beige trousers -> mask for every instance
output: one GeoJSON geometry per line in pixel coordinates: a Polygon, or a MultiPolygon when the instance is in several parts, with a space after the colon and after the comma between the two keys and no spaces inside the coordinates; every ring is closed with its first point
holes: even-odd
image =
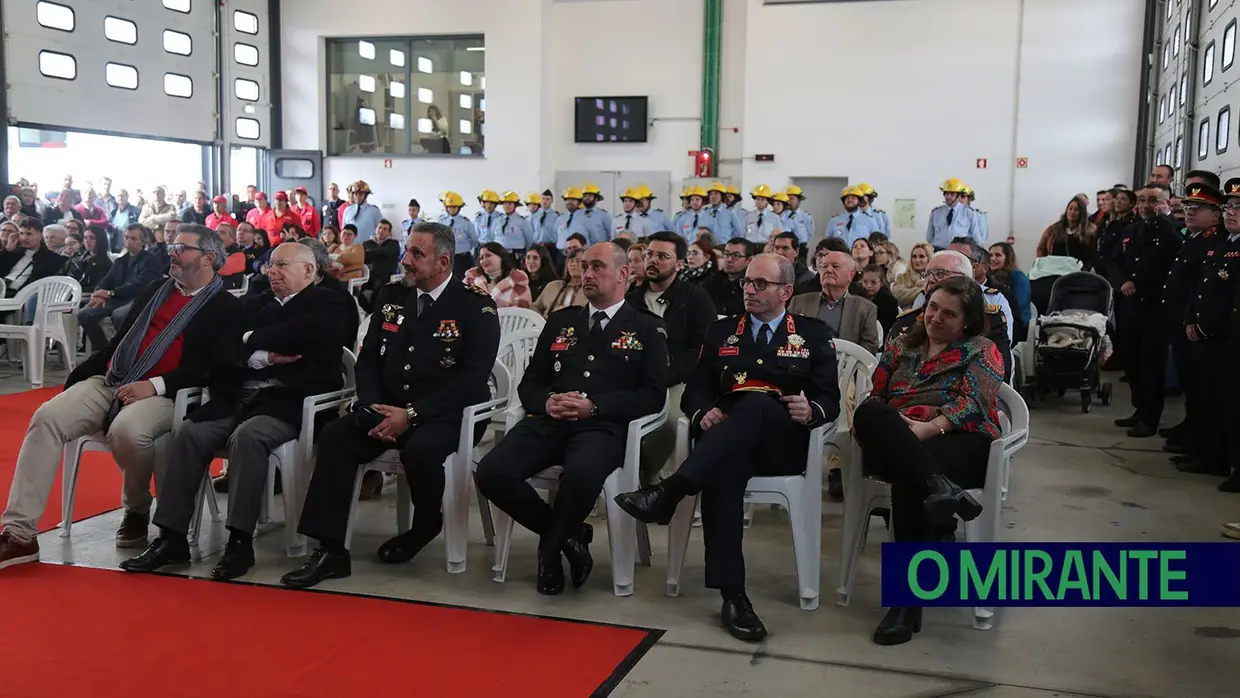
{"type": "MultiPolygon", "coordinates": [[[[62,458],[65,443],[101,431],[117,388],[105,386],[103,377],[95,376],[80,382],[40,406],[33,416],[19,453],[7,507],[0,519],[2,527],[24,540],[35,537],[62,458]]],[[[148,514],[151,505],[150,484],[155,472],[157,439],[165,444],[172,427],[174,401],[166,397],[154,396],[123,407],[106,434],[106,440],[123,475],[122,503],[127,511],[148,514]]]]}

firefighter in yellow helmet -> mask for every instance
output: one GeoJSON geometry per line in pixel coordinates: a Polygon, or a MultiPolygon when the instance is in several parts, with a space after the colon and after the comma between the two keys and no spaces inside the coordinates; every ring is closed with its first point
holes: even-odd
{"type": "Polygon", "coordinates": [[[522,200],[517,192],[509,190],[499,197],[503,211],[493,227],[493,241],[500,244],[516,259],[521,259],[526,249],[531,245],[532,233],[525,218],[517,214],[517,208],[522,200]]]}
{"type": "Polygon", "coordinates": [[[588,245],[610,240],[612,220],[608,210],[598,205],[602,198],[601,190],[594,184],[588,182],[578,189],[580,193],[580,205],[576,218],[580,219],[584,227],[588,245]]]}
{"type": "Polygon", "coordinates": [[[697,240],[697,230],[701,227],[707,227],[710,220],[709,212],[703,208],[707,197],[706,189],[698,184],[687,188],[681,195],[688,194],[689,208],[681,212],[674,221],[673,231],[678,233],[690,244],[697,240]]]}
{"type": "Polygon", "coordinates": [[[721,182],[713,182],[707,189],[708,205],[704,210],[707,214],[705,223],[700,226],[709,228],[717,241],[722,244],[736,235],[738,228],[734,213],[726,205],[726,199],[728,186],[721,182]]]}
{"type": "Polygon", "coordinates": [[[789,203],[788,207],[791,213],[790,217],[799,225],[805,226],[808,230],[808,239],[812,240],[816,233],[816,222],[809,212],[801,209],[801,205],[806,198],[801,187],[794,185],[790,185],[783,190],[789,197],[789,203]]]}
{"type": "Polygon", "coordinates": [[[988,239],[988,218],[986,212],[976,208],[974,204],[976,197],[974,190],[969,186],[965,184],[961,193],[962,199],[968,207],[974,211],[979,220],[979,224],[982,232],[983,239],[988,239]]]}
{"type": "MultiPolygon", "coordinates": [[[[725,197],[726,206],[736,219],[735,236],[743,236],[745,229],[748,212],[741,204],[743,198],[738,187],[729,183],[725,197]]],[[[727,241],[720,241],[721,244],[727,241]]]]}
{"type": "Polygon", "coordinates": [[[862,211],[868,214],[874,218],[878,224],[878,230],[889,237],[891,236],[891,230],[890,219],[888,215],[885,211],[874,206],[874,201],[878,198],[878,194],[874,187],[867,183],[862,183],[857,186],[864,197],[862,211]]]}
{"type": "Polygon", "coordinates": [[[672,220],[662,209],[653,207],[653,202],[657,197],[649,186],[640,183],[637,187],[639,195],[639,207],[643,216],[649,219],[653,228],[656,232],[673,230],[672,220]]]}
{"type": "Polygon", "coordinates": [[[865,199],[861,189],[855,186],[850,186],[841,191],[841,201],[844,206],[845,211],[831,218],[827,225],[826,236],[830,238],[838,238],[844,240],[850,248],[857,239],[868,238],[871,233],[878,232],[878,223],[874,218],[863,211],[861,206],[865,199]]]}
{"type": "Polygon", "coordinates": [[[463,278],[465,271],[474,266],[474,251],[480,244],[475,226],[461,212],[465,202],[461,195],[453,191],[447,191],[439,198],[446,211],[436,221],[452,229],[455,239],[455,253],[453,267],[455,278],[463,278]]]}
{"type": "Polygon", "coordinates": [[[947,249],[955,237],[971,237],[978,245],[984,245],[986,240],[976,212],[962,200],[961,195],[968,187],[957,178],[950,178],[942,183],[940,189],[944,198],[944,204],[932,210],[926,232],[926,241],[937,251],[947,249]]]}
{"type": "Polygon", "coordinates": [[[779,215],[774,212],[770,205],[770,201],[775,194],[769,185],[762,184],[755,187],[750,194],[756,209],[747,213],[744,236],[749,242],[760,245],[764,245],[770,241],[771,234],[776,230],[782,230],[782,223],[779,215]]]}
{"type": "Polygon", "coordinates": [[[650,219],[641,211],[639,202],[644,192],[640,186],[635,186],[624,190],[621,194],[622,212],[614,217],[612,228],[612,239],[616,238],[623,232],[628,231],[637,238],[647,237],[656,231],[650,219]]]}
{"type": "Polygon", "coordinates": [[[530,245],[540,244],[554,248],[556,241],[556,223],[560,214],[554,207],[554,193],[548,189],[539,194],[532,191],[527,198],[526,203],[529,214],[527,218],[532,236],[530,245]]]}
{"type": "Polygon", "coordinates": [[[482,210],[474,217],[474,225],[477,230],[480,245],[495,241],[494,232],[499,223],[501,215],[496,210],[500,200],[497,191],[485,189],[480,192],[477,198],[482,210]]]}

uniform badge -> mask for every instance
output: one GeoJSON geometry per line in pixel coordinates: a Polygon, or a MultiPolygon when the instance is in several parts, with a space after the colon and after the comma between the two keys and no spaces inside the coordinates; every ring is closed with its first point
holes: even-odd
{"type": "Polygon", "coordinates": [[[449,356],[443,358],[440,362],[440,367],[446,369],[452,368],[456,363],[456,358],[449,356]]]}
{"type": "Polygon", "coordinates": [[[456,320],[441,320],[435,333],[431,337],[440,339],[446,342],[454,341],[460,338],[460,332],[456,320]]]}
{"type": "Polygon", "coordinates": [[[383,330],[389,332],[395,332],[399,331],[399,327],[396,323],[390,322],[385,322],[381,325],[383,330]]]}
{"type": "Polygon", "coordinates": [[[746,383],[747,377],[747,372],[741,372],[734,375],[734,380],[737,386],[742,385],[746,383]]]}
{"type": "Polygon", "coordinates": [[[562,365],[560,361],[556,360],[553,365],[553,370],[557,373],[561,371],[562,369],[562,365]]]}
{"type": "Polygon", "coordinates": [[[663,327],[656,327],[656,331],[662,336],[666,339],[668,336],[667,330],[663,327]]]}
{"type": "Polygon", "coordinates": [[[1001,313],[1001,306],[998,304],[987,304],[985,307],[985,313],[993,315],[1001,313]]]}
{"type": "Polygon", "coordinates": [[[403,306],[394,304],[386,304],[381,307],[381,312],[385,322],[394,322],[403,309],[403,306]]]}
{"type": "Polygon", "coordinates": [[[555,339],[550,348],[551,351],[559,352],[566,351],[574,345],[577,341],[575,334],[575,328],[569,326],[559,335],[555,339]]]}
{"type": "Polygon", "coordinates": [[[488,313],[497,315],[497,311],[495,307],[489,306],[485,306],[481,309],[484,314],[488,313]]]}
{"type": "Polygon", "coordinates": [[[610,348],[635,351],[640,351],[644,348],[642,342],[636,338],[636,332],[630,332],[622,331],[619,337],[613,341],[610,348]]]}
{"type": "Polygon", "coordinates": [[[1225,281],[1229,279],[1229,274],[1226,268],[1219,268],[1218,275],[1220,279],[1225,281]]]}
{"type": "Polygon", "coordinates": [[[787,339],[787,343],[793,347],[801,347],[805,344],[805,340],[800,335],[796,334],[790,334],[787,339]]]}
{"type": "Polygon", "coordinates": [[[725,341],[725,345],[731,346],[735,345],[739,342],[739,338],[735,335],[729,335],[725,341]]]}

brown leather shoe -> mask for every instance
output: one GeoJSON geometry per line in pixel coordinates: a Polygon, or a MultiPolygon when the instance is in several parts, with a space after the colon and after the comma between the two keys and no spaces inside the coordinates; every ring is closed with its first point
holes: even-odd
{"type": "Polygon", "coordinates": [[[22,541],[7,530],[0,534],[0,569],[25,563],[39,561],[39,548],[37,539],[32,539],[28,541],[22,541]]]}
{"type": "Polygon", "coordinates": [[[121,525],[116,534],[116,548],[146,548],[148,543],[149,514],[142,514],[126,511],[121,525]]]}

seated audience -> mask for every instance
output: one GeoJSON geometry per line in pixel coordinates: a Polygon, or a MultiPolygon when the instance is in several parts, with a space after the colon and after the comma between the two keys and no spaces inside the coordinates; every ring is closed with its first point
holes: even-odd
{"type": "Polygon", "coordinates": [[[752,476],[796,475],[804,471],[808,451],[810,430],[838,418],[840,399],[837,362],[830,329],[818,320],[784,309],[793,293],[793,262],[782,256],[764,255],[753,258],[745,274],[746,315],[713,322],[703,340],[701,356],[686,386],[681,407],[690,420],[694,447],[675,473],[657,484],[617,496],[615,501],[639,522],[667,524],[684,498],[699,494],[706,563],[705,586],[719,590],[723,599],[719,620],[734,638],[758,643],[768,634],[746,594],[743,548],[745,485],[752,476]]]}
{"type": "Polygon", "coordinates": [[[338,228],[333,223],[328,223],[321,230],[318,238],[323,242],[329,254],[334,254],[340,245],[339,234],[338,228]]]}
{"type": "Polygon", "coordinates": [[[60,256],[68,256],[65,252],[65,248],[69,231],[66,226],[58,224],[50,224],[43,227],[43,241],[46,249],[60,256]]]}
{"type": "Polygon", "coordinates": [[[72,257],[82,249],[84,242],[84,237],[79,233],[71,232],[67,234],[64,247],[61,247],[60,254],[65,257],[72,257]]]}
{"type": "Polygon", "coordinates": [[[880,325],[876,305],[861,295],[851,291],[852,281],[856,275],[853,258],[843,252],[828,252],[819,261],[821,292],[801,294],[792,298],[788,308],[790,312],[821,320],[831,328],[834,337],[848,341],[863,347],[869,354],[879,351],[878,329],[880,325]]]}
{"type": "Polygon", "coordinates": [[[14,220],[6,220],[0,223],[0,253],[13,251],[17,249],[19,236],[19,227],[17,221],[21,221],[21,214],[14,220]]]}
{"type": "Polygon", "coordinates": [[[586,520],[596,504],[606,478],[624,463],[627,426],[632,420],[661,411],[666,401],[669,370],[664,322],[624,301],[629,269],[627,254],[613,243],[599,242],[585,250],[584,287],[590,306],[569,309],[550,315],[517,391],[527,415],[479,462],[475,477],[478,493],[539,537],[537,591],[548,596],[561,593],[566,585],[563,561],[567,556],[573,588],[584,586],[594,565],[588,547],[594,534],[586,520]],[[552,465],[561,465],[560,485],[553,506],[546,503],[526,480],[552,465]]]}
{"type": "Polygon", "coordinates": [[[901,259],[899,248],[895,243],[889,241],[874,243],[874,262],[883,267],[886,281],[888,285],[894,283],[895,279],[908,270],[908,265],[901,259]]]}
{"type": "Polygon", "coordinates": [[[234,231],[238,229],[238,222],[229,212],[229,199],[223,195],[212,198],[212,211],[205,218],[205,225],[215,231],[222,224],[230,225],[234,231]]]}
{"type": "Polygon", "coordinates": [[[886,337],[900,312],[898,303],[888,287],[884,268],[878,264],[872,264],[863,269],[859,283],[862,290],[861,295],[872,302],[877,310],[877,318],[883,330],[883,337],[886,337]]]}
{"type": "Polygon", "coordinates": [[[25,217],[19,225],[16,249],[0,253],[0,275],[6,283],[6,297],[12,298],[25,286],[41,279],[57,275],[64,264],[65,259],[45,245],[41,221],[35,218],[25,217]]]}
{"type": "Polygon", "coordinates": [[[816,271],[807,267],[798,257],[799,253],[799,242],[795,233],[787,232],[782,232],[774,236],[772,243],[772,252],[781,256],[793,263],[796,274],[796,284],[799,285],[816,279],[817,275],[816,271]]]}
{"type": "Polygon", "coordinates": [[[917,298],[924,292],[925,282],[924,276],[928,264],[934,253],[934,249],[928,242],[918,242],[911,248],[908,268],[901,274],[897,275],[891,284],[891,290],[902,310],[912,307],[917,298]]]}
{"type": "Polygon", "coordinates": [[[113,456],[124,475],[122,502],[126,513],[116,536],[117,548],[146,547],[151,483],[155,467],[155,441],[172,430],[174,396],[182,388],[207,384],[240,331],[241,302],[224,291],[216,271],[223,262],[223,247],[213,230],[188,224],[168,249],[173,258],[169,278],[150,283],[135,301],[135,310],[111,343],[97,345],[98,350],[68,376],[65,390],[41,406],[33,416],[19,453],[8,506],[0,520],[0,568],[39,559],[38,526],[59,469],[64,444],[102,430],[113,456]]]}
{"type": "Polygon", "coordinates": [[[332,273],[338,280],[346,281],[364,276],[365,258],[365,250],[362,244],[356,243],[357,229],[351,224],[347,224],[340,231],[341,242],[336,252],[331,253],[333,262],[332,273]]]}
{"type": "Polygon", "coordinates": [[[323,431],[298,530],[319,543],[304,566],[281,577],[282,584],[293,587],[311,587],[325,580],[350,576],[351,560],[345,541],[354,483],[359,467],[392,449],[400,450],[400,459],[410,486],[414,512],[411,529],[385,542],[378,550],[379,561],[390,564],[407,562],[436,537],[443,527],[444,461],[458,447],[463,409],[490,398],[488,382],[498,350],[500,329],[494,302],[487,293],[451,279],[456,240],[451,229],[439,223],[419,222],[412,227],[402,261],[403,281],[382,286],[374,304],[380,316],[370,323],[356,367],[357,400],[348,414],[329,423],[323,431]],[[446,343],[440,336],[450,328],[456,341],[446,343]]]}
{"type": "Polygon", "coordinates": [[[558,275],[549,251],[544,245],[533,245],[525,254],[523,258],[523,267],[529,280],[531,298],[537,299],[548,285],[556,279],[558,275]]]}
{"type": "MultiPolygon", "coordinates": [[[[212,208],[208,206],[206,193],[200,190],[194,192],[192,203],[181,208],[179,218],[181,222],[202,225],[207,225],[208,218],[215,214],[212,208]]],[[[206,227],[213,227],[209,225],[206,227]]]]}
{"type": "Polygon", "coordinates": [[[874,249],[867,238],[859,238],[851,244],[850,252],[855,262],[858,280],[863,269],[874,261],[874,249]]]}
{"type": "MultiPolygon", "coordinates": [[[[852,430],[864,456],[865,471],[891,483],[891,520],[895,542],[932,543],[953,539],[956,515],[968,522],[981,514],[981,505],[963,490],[984,486],[991,441],[1000,435],[996,398],[1006,373],[996,346],[984,337],[985,302],[979,286],[962,275],[939,281],[931,289],[924,313],[912,330],[888,343],[874,373],[872,395],[856,409],[852,430]]],[[[877,644],[890,645],[908,642],[921,625],[921,608],[891,608],[873,635],[877,644]]]]}
{"type": "Polygon", "coordinates": [[[80,223],[84,222],[83,216],[75,207],[77,202],[71,191],[66,189],[60,192],[53,204],[47,208],[42,217],[42,225],[62,224],[70,220],[76,220],[80,223]]]}
{"type": "Polygon", "coordinates": [[[583,264],[579,252],[568,256],[561,280],[550,282],[531,306],[546,318],[552,313],[567,307],[587,305],[588,301],[582,287],[583,264]]]}
{"type": "Polygon", "coordinates": [[[370,306],[364,300],[375,297],[379,288],[390,283],[400,264],[402,249],[399,241],[392,237],[392,224],[384,218],[377,225],[374,238],[365,241],[362,245],[365,264],[371,268],[370,280],[363,292],[362,307],[369,310],[370,306]]]}
{"type": "Polygon", "coordinates": [[[751,257],[751,245],[745,238],[736,237],[729,240],[724,247],[720,269],[699,284],[709,295],[718,313],[725,315],[736,315],[744,312],[744,301],[741,283],[751,257]]]}
{"type": "Polygon", "coordinates": [[[714,274],[717,268],[714,252],[714,247],[711,241],[714,237],[708,232],[699,236],[698,240],[689,246],[685,265],[679,275],[682,281],[695,284],[699,284],[714,274]]]}
{"type": "Polygon", "coordinates": [[[77,312],[78,323],[93,350],[97,351],[107,345],[107,338],[101,326],[103,319],[111,317],[114,328],[126,324],[131,303],[157,279],[163,275],[164,261],[157,258],[156,253],[146,248],[151,236],[150,230],[139,224],[131,224],[124,234],[124,248],[127,253],[115,260],[109,270],[99,282],[84,307],[77,312]]]}
{"type": "Polygon", "coordinates": [[[969,258],[972,266],[972,276],[976,282],[982,285],[988,304],[998,304],[1004,317],[1009,343],[1014,343],[1016,337],[1023,337],[1025,328],[1013,311],[1017,304],[1011,288],[996,281],[990,273],[990,254],[972,239],[964,236],[952,240],[949,247],[969,258]]]}
{"type": "Polygon", "coordinates": [[[114,265],[109,255],[110,246],[106,226],[91,225],[82,237],[81,248],[67,259],[62,267],[61,274],[73,278],[78,281],[82,288],[84,296],[91,295],[114,265]]]}
{"type": "MultiPolygon", "coordinates": [[[[803,281],[798,282],[794,289],[795,295],[821,292],[821,283],[818,276],[820,263],[828,252],[841,252],[848,256],[851,256],[850,246],[841,238],[823,238],[815,245],[814,253],[810,261],[814,274],[813,278],[808,278],[803,281]]],[[[858,287],[854,284],[850,291],[856,295],[858,287]]]]}
{"type": "Polygon", "coordinates": [[[246,273],[250,275],[260,275],[262,267],[267,264],[271,253],[266,234],[259,231],[251,224],[247,222],[240,222],[237,226],[237,241],[246,260],[246,273]]]}
{"type": "Polygon", "coordinates": [[[478,255],[478,266],[468,269],[464,276],[464,283],[478,288],[490,295],[498,308],[509,307],[529,308],[532,302],[529,284],[529,277],[521,270],[515,267],[511,256],[501,243],[491,242],[482,245],[478,255]]]}
{"type": "Polygon", "coordinates": [[[254,564],[253,538],[266,492],[269,454],[285,442],[297,439],[302,425],[302,404],[305,397],[342,388],[342,348],[354,339],[347,336],[350,315],[356,315],[352,301],[328,289],[316,286],[317,270],[314,251],[303,245],[285,243],[276,248],[266,272],[271,290],[246,300],[243,312],[243,334],[228,346],[222,347],[221,368],[210,378],[210,400],[190,413],[174,434],[167,455],[154,521],[161,533],[141,555],[121,563],[122,570],[146,572],[191,560],[187,537],[198,501],[197,495],[215,454],[223,451],[228,458],[229,498],[227,526],[229,537],[223,554],[209,574],[216,579],[232,579],[244,575],[254,564]]]}

